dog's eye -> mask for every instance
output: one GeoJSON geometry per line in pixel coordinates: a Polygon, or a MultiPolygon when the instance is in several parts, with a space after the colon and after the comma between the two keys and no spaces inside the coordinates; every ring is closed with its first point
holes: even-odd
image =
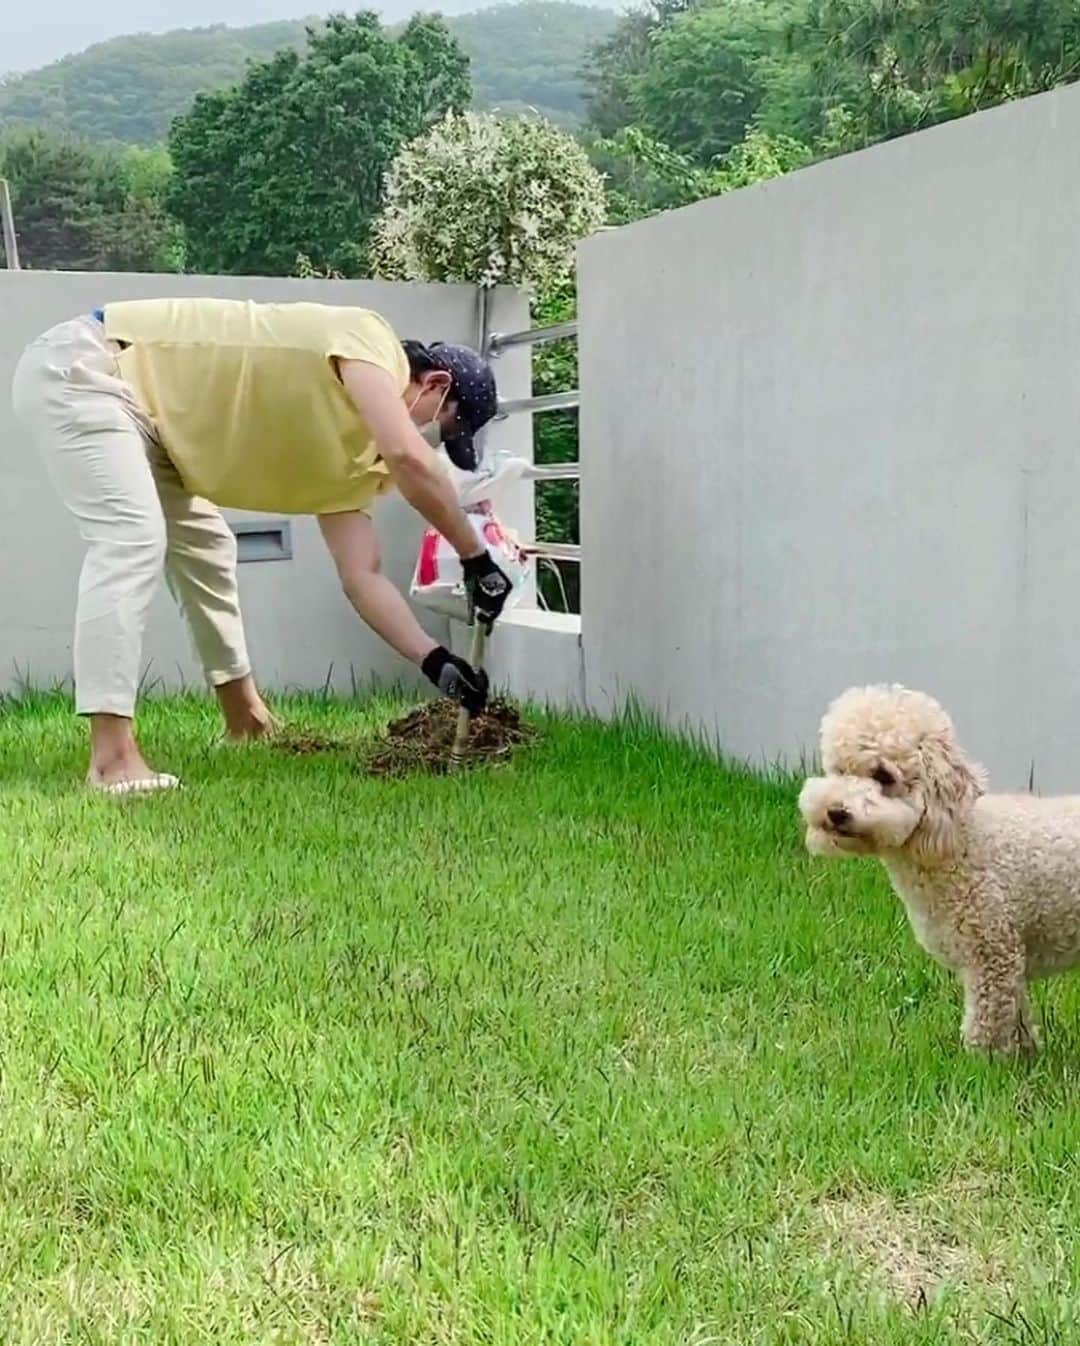
{"type": "Polygon", "coordinates": [[[884,789],[890,788],[896,784],[896,778],[893,773],[883,766],[879,766],[872,772],[872,779],[884,789]]]}

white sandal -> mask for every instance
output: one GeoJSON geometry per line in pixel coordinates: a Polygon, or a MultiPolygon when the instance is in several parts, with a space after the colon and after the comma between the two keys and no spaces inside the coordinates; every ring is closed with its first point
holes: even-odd
{"type": "Polygon", "coordinates": [[[152,776],[144,778],[109,782],[88,781],[89,788],[96,793],[114,797],[148,794],[172,790],[180,788],[181,782],[177,777],[166,773],[157,773],[152,776]]]}

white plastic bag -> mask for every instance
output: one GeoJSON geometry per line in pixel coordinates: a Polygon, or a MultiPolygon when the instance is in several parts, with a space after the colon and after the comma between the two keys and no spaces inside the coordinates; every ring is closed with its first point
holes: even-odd
{"type": "MultiPolygon", "coordinates": [[[[519,600],[533,560],[520,546],[515,535],[501,523],[494,511],[491,499],[507,486],[527,475],[531,465],[526,460],[501,457],[497,470],[478,474],[453,473],[459,497],[480,544],[484,545],[511,582],[512,589],[503,610],[507,611],[519,600]]],[[[462,622],[468,622],[469,610],[461,562],[454,549],[437,530],[428,527],[423,536],[410,590],[411,597],[419,604],[432,611],[462,622]]]]}

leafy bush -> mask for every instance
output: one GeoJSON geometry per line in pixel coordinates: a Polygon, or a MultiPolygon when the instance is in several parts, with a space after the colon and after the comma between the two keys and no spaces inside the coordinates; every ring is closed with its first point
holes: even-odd
{"type": "Polygon", "coordinates": [[[491,115],[467,113],[447,116],[399,153],[387,177],[384,206],[374,228],[371,257],[378,274],[393,279],[516,285],[532,291],[562,282],[572,273],[576,242],[605,223],[604,182],[576,140],[540,118],[506,119],[491,115]]]}

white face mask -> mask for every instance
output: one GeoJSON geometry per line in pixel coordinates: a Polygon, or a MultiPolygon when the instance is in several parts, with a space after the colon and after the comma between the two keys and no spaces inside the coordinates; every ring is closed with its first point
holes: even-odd
{"type": "MultiPolygon", "coordinates": [[[[443,393],[433,418],[417,428],[418,432],[433,449],[439,448],[443,442],[444,433],[438,418],[449,395],[449,386],[443,393]]],[[[423,393],[419,393],[407,410],[411,413],[416,406],[423,393]]]]}

